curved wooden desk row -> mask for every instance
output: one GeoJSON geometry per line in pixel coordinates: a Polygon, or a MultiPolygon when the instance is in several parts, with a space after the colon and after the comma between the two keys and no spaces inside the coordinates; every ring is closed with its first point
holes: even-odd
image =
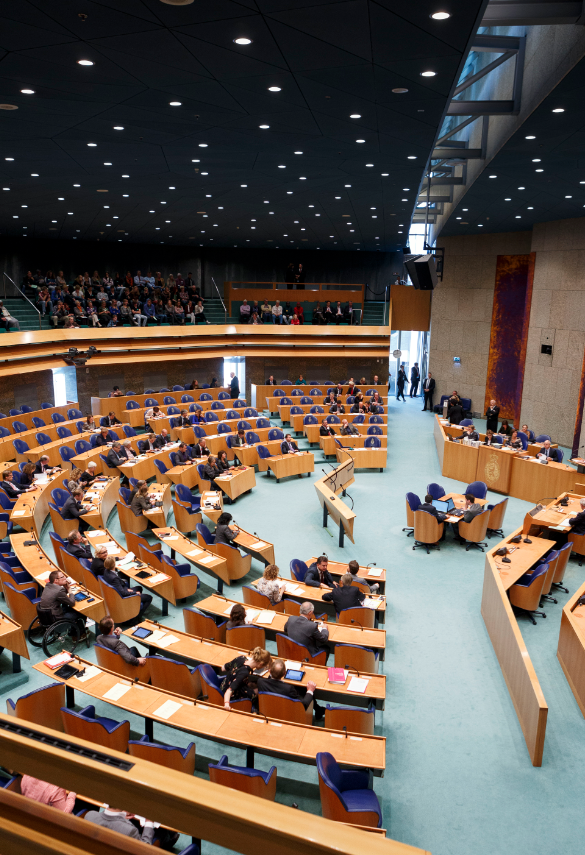
{"type": "Polygon", "coordinates": [[[575,485],[584,478],[575,469],[567,464],[553,462],[543,465],[532,456],[527,460],[521,458],[528,452],[515,452],[511,450],[500,450],[482,445],[478,448],[449,441],[449,433],[453,432],[453,428],[442,425],[440,417],[436,415],[434,421],[434,435],[442,473],[446,477],[469,483],[475,480],[484,481],[490,490],[535,503],[544,497],[575,491],[575,485]]]}
{"type": "MultiPolygon", "coordinates": [[[[218,387],[216,388],[189,390],[166,391],[162,392],[142,393],[103,398],[95,397],[90,397],[91,411],[95,416],[106,415],[111,411],[115,412],[117,417],[121,418],[120,414],[129,412],[126,408],[127,403],[131,401],[137,402],[140,408],[144,408],[146,399],[154,398],[162,408],[163,398],[169,396],[176,399],[176,406],[188,408],[190,402],[186,404],[181,403],[182,395],[188,395],[203,406],[206,401],[200,402],[201,394],[209,394],[213,402],[219,400],[219,393],[230,394],[230,387],[218,387]]],[[[226,407],[231,404],[229,399],[222,400],[226,407]]]]}
{"type": "MultiPolygon", "coordinates": [[[[248,651],[226,644],[193,635],[153,621],[146,620],[137,626],[153,631],[159,630],[154,641],[150,638],[142,640],[133,637],[136,626],[126,629],[123,634],[129,638],[128,646],[138,643],[148,648],[150,653],[156,653],[194,665],[204,663],[209,664],[219,671],[225,663],[248,651]],[[167,647],[164,642],[164,637],[173,637],[178,640],[167,647]]],[[[301,662],[298,669],[304,672],[303,681],[284,681],[290,684],[306,688],[307,681],[312,680],[317,683],[316,697],[333,702],[367,706],[370,701],[374,702],[377,709],[383,709],[386,696],[386,676],[381,674],[366,674],[361,671],[359,676],[368,680],[368,684],[365,694],[360,694],[347,690],[353,674],[358,673],[350,669],[345,684],[333,684],[328,682],[328,667],[319,665],[307,665],[301,662]]]]}
{"type": "MultiPolygon", "coordinates": [[[[315,415],[319,420],[329,415],[337,415],[341,419],[346,417],[349,421],[360,413],[350,413],[351,405],[347,405],[344,413],[329,413],[329,405],[323,406],[320,399],[313,398],[314,404],[278,404],[274,410],[275,403],[272,403],[269,407],[269,411],[271,415],[277,411],[282,422],[291,422],[291,415],[290,411],[292,407],[297,407],[302,410],[302,416],[310,415],[315,415]],[[314,406],[322,406],[325,413],[312,413],[311,411],[314,406]]],[[[387,406],[383,406],[383,411],[377,414],[383,417],[387,418],[388,414],[388,410],[387,406]]],[[[296,412],[293,416],[301,417],[301,413],[296,412]]],[[[270,399],[271,401],[276,402],[281,399],[270,399]]],[[[372,415],[375,413],[369,413],[365,415],[372,415]]]]}
{"type": "MultiPolygon", "coordinates": [[[[295,580],[286,579],[282,577],[278,577],[277,581],[281,584],[286,584],[285,595],[294,599],[313,603],[317,613],[328,612],[333,615],[335,611],[333,602],[324,600],[323,597],[328,591],[319,587],[314,587],[300,583],[295,580]]],[[[368,603],[380,623],[384,623],[386,614],[386,598],[382,595],[366,596],[366,603],[368,603]]],[[[252,584],[253,587],[257,587],[259,580],[255,580],[252,584]]]]}
{"type": "MultiPolygon", "coordinates": [[[[14,445],[14,439],[20,439],[27,443],[31,450],[39,451],[48,446],[39,446],[36,438],[36,434],[42,432],[47,434],[51,439],[51,443],[62,443],[57,433],[57,427],[65,427],[70,430],[73,436],[68,438],[75,441],[81,438],[88,438],[78,432],[77,423],[80,419],[63,422],[58,425],[51,423],[39,428],[34,427],[18,433],[12,433],[8,436],[0,437],[0,460],[4,461],[13,460],[20,462],[27,462],[30,456],[17,454],[14,445]]],[[[31,461],[39,459],[30,457],[31,461]]],[[[15,417],[12,421],[16,420],[19,417],[15,417]]]]}
{"type": "MultiPolygon", "coordinates": [[[[299,398],[303,396],[317,397],[309,394],[311,389],[319,389],[323,400],[330,388],[335,388],[336,383],[328,384],[312,384],[307,381],[306,385],[282,385],[278,383],[272,386],[268,385],[251,385],[251,397],[253,402],[253,406],[257,406],[262,409],[270,409],[270,405],[278,401],[273,394],[275,389],[280,389],[285,392],[285,397],[299,398]],[[299,396],[292,396],[293,389],[302,390],[303,395],[299,396]]],[[[388,397],[388,388],[385,384],[377,385],[371,384],[359,385],[358,386],[368,400],[370,396],[366,396],[367,389],[375,389],[379,394],[380,398],[384,399],[388,397]]],[[[341,397],[346,401],[348,384],[342,384],[344,390],[341,397]]],[[[320,402],[315,400],[316,404],[320,402]]]]}
{"type": "Polygon", "coordinates": [[[25,635],[22,626],[12,618],[0,610],[0,649],[7,649],[12,652],[13,666],[13,673],[20,673],[21,669],[20,660],[21,655],[30,660],[25,635]]]}
{"type": "Polygon", "coordinates": [[[387,447],[375,448],[352,447],[344,444],[343,448],[336,447],[336,458],[339,465],[349,459],[353,461],[354,465],[354,469],[378,469],[381,473],[387,464],[387,447]]]}
{"type": "MultiPolygon", "coordinates": [[[[6,418],[0,419],[0,427],[6,428],[9,432],[15,436],[21,436],[14,431],[13,426],[13,421],[19,421],[25,424],[29,429],[40,430],[45,430],[45,428],[36,428],[32,420],[34,416],[40,418],[45,422],[47,427],[54,426],[52,416],[56,413],[63,416],[66,420],[68,410],[74,408],[79,409],[79,404],[77,402],[64,405],[46,408],[24,413],[14,416],[6,416],[6,418]]],[[[59,424],[69,424],[69,422],[62,423],[59,424]]]]}
{"type": "Polygon", "coordinates": [[[212,545],[208,546],[199,545],[171,525],[166,527],[153,529],[153,533],[159,540],[170,548],[172,559],[178,553],[199,570],[208,573],[221,582],[229,585],[247,574],[250,568],[250,562],[245,563],[240,560],[236,563],[230,561],[229,551],[236,553],[228,547],[224,550],[219,546],[212,545]]]}
{"type": "MultiPolygon", "coordinates": [[[[119,804],[128,811],[180,829],[186,834],[249,855],[256,855],[259,842],[282,855],[296,855],[300,848],[309,848],[311,855],[362,855],[366,846],[370,855],[425,855],[422,850],[371,833],[366,839],[362,830],[304,812],[299,823],[299,812],[276,802],[269,802],[248,794],[109,749],[102,752],[111,762],[91,758],[96,745],[75,737],[68,737],[63,745],[63,733],[0,714],[0,749],[5,766],[75,792],[84,792],[90,779],[93,797],[109,804],[112,792],[116,792],[119,804]]],[[[97,838],[95,828],[83,820],[3,789],[0,793],[0,812],[4,839],[9,839],[13,852],[30,852],[42,841],[46,855],[61,855],[70,846],[72,852],[102,855],[105,849],[115,855],[139,855],[145,851],[142,844],[101,828],[97,838]]]]}
{"type": "MultiPolygon", "coordinates": [[[[359,436],[319,436],[319,445],[325,456],[335,456],[338,449],[337,441],[346,446],[350,446],[355,449],[363,449],[369,437],[364,430],[359,436]]],[[[387,434],[376,437],[380,442],[382,449],[386,450],[388,445],[387,434]]]]}
{"type": "MultiPolygon", "coordinates": [[[[158,407],[165,417],[156,419],[149,419],[148,423],[153,430],[158,434],[162,428],[170,429],[170,419],[178,417],[178,413],[168,413],[169,408],[173,407],[179,410],[187,410],[188,416],[195,415],[189,409],[189,404],[161,405],[158,407]]],[[[136,428],[144,425],[146,420],[145,418],[146,414],[152,407],[145,407],[143,408],[125,410],[118,416],[119,420],[126,422],[136,428]]],[[[211,412],[215,414],[220,422],[227,421],[227,414],[232,408],[233,401],[221,402],[226,404],[225,409],[214,409],[211,405],[215,402],[201,402],[201,409],[204,414],[211,412]]],[[[238,412],[239,419],[244,419],[249,420],[243,414],[248,405],[233,411],[238,412]]],[[[216,422],[202,422],[200,427],[204,427],[209,424],[212,425],[216,422]]]]}
{"type": "Polygon", "coordinates": [[[70,480],[71,472],[68,468],[49,477],[46,483],[37,485],[35,490],[21,494],[17,499],[10,514],[10,518],[14,525],[18,525],[27,531],[40,535],[46,518],[49,514],[49,502],[52,502],[51,491],[57,488],[66,489],[66,483],[70,480]]]}
{"type": "Polygon", "coordinates": [[[557,656],[573,694],[582,713],[585,718],[585,606],[579,605],[578,601],[585,593],[585,582],[569,600],[564,607],[562,612],[557,653],[557,656]]]}
{"type": "Polygon", "coordinates": [[[521,528],[513,532],[486,553],[481,609],[481,613],[511,696],[533,765],[538,766],[542,765],[548,707],[509,600],[507,591],[529,568],[535,564],[548,552],[555,547],[555,541],[534,537],[531,544],[512,544],[518,548],[509,556],[511,564],[503,564],[495,553],[502,546],[509,545],[512,538],[523,532],[521,528]]]}
{"type": "MultiPolygon", "coordinates": [[[[369,768],[378,776],[385,770],[385,737],[348,735],[345,739],[339,732],[281,721],[271,720],[248,713],[218,707],[144,684],[122,678],[113,671],[99,668],[97,674],[83,683],[75,676],[66,681],[62,680],[43,661],[32,667],[52,681],[65,682],[67,693],[67,707],[73,707],[75,690],[96,700],[104,701],[121,711],[145,718],[145,732],[152,740],[154,722],[227,745],[247,747],[250,760],[254,752],[307,764],[314,764],[316,755],[320,751],[332,752],[340,764],[361,768],[369,768]],[[105,694],[120,683],[128,690],[117,700],[104,698],[105,694]]],[[[94,663],[76,656],[75,660],[78,665],[89,669],[94,663]]]]}
{"type": "MultiPolygon", "coordinates": [[[[292,422],[295,433],[303,433],[307,438],[310,444],[319,442],[320,438],[320,420],[317,415],[318,424],[310,425],[303,424],[303,417],[296,415],[292,417],[292,422]]],[[[383,423],[377,425],[382,431],[382,436],[387,435],[388,431],[387,416],[383,416],[383,423]]],[[[344,440],[347,438],[341,436],[341,424],[331,425],[335,431],[338,438],[344,440]]],[[[367,436],[367,428],[372,427],[366,419],[363,425],[356,425],[361,435],[363,427],[367,436]]],[[[347,420],[352,423],[353,416],[347,420]]]]}

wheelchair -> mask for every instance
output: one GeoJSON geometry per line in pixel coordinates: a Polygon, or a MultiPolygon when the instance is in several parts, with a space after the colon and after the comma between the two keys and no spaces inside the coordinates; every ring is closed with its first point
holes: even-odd
{"type": "MultiPolygon", "coordinates": [[[[44,609],[37,605],[37,616],[32,622],[27,631],[27,638],[33,647],[42,647],[45,656],[49,658],[61,652],[66,651],[73,655],[83,633],[79,623],[62,618],[55,618],[50,609],[44,609]]],[[[86,646],[90,646],[89,636],[86,632],[86,646]]]]}

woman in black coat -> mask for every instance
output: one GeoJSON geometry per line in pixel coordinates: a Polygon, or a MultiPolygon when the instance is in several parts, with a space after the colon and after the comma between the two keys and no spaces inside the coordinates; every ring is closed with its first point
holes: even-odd
{"type": "Polygon", "coordinates": [[[500,408],[496,404],[496,402],[493,398],[490,402],[490,405],[486,412],[486,417],[487,421],[486,430],[492,430],[495,434],[497,431],[500,408]]]}

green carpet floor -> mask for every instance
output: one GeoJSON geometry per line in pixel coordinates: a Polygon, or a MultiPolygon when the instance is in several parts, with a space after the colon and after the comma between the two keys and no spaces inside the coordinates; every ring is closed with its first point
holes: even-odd
{"type": "MultiPolygon", "coordinates": [[[[401,532],[405,522],[405,492],[412,491],[423,497],[427,482],[438,481],[449,491],[462,492],[465,485],[441,477],[433,436],[431,414],[421,412],[421,399],[391,400],[389,411],[389,456],[385,473],[359,471],[349,491],[356,511],[355,546],[346,540],[346,549],[338,548],[335,528],[323,529],[313,482],[327,466],[317,448],[314,477],[281,481],[256,473],[257,487],[229,509],[243,527],[275,543],[276,562],[287,577],[290,560],[325,553],[335,560],[357,559],[362,564],[374,562],[388,570],[387,651],[381,669],[387,676],[386,710],[376,713],[376,732],[387,737],[387,767],[384,777],[373,779],[389,837],[427,849],[435,855],[494,855],[498,853],[580,853],[578,821],[582,813],[585,777],[579,766],[585,759],[585,724],[556,657],[561,610],[568,597],[561,592],[558,605],[546,604],[547,618],[534,626],[520,618],[520,627],[550,709],[542,768],[532,768],[516,715],[480,615],[484,557],[479,551],[467,552],[449,537],[438,552],[412,551],[412,539],[401,532]]],[[[315,813],[321,812],[315,768],[278,760],[278,801],[315,813]]],[[[6,653],[0,657],[0,704],[45,683],[25,662],[29,683],[10,692],[9,660],[6,653]]],[[[221,745],[197,738],[197,774],[205,775],[208,760],[216,760],[225,752],[221,745]]],[[[529,504],[511,498],[503,528],[506,533],[520,525],[529,504]]],[[[169,744],[188,745],[188,735],[156,724],[154,737],[169,744]]],[[[585,577],[585,568],[570,560],[564,584],[574,593],[585,577]]],[[[215,581],[201,573],[202,586],[189,605],[213,592],[215,581]]],[[[183,629],[182,607],[172,608],[165,623],[183,629]]],[[[232,763],[244,764],[244,751],[224,749],[232,763]]],[[[244,583],[261,575],[262,566],[253,560],[251,573],[244,583]]],[[[115,512],[108,525],[115,536],[121,533],[115,512]]],[[[269,758],[257,757],[257,768],[268,769],[272,764],[269,758]]],[[[141,718],[131,718],[132,731],[143,733],[141,718]]],[[[156,598],[148,616],[161,617],[156,598]]],[[[236,585],[225,592],[238,598],[242,586],[236,585]]],[[[221,849],[204,842],[204,855],[221,849]]],[[[52,554],[46,527],[42,545],[52,554]]],[[[93,650],[79,652],[93,659],[93,650]]]]}

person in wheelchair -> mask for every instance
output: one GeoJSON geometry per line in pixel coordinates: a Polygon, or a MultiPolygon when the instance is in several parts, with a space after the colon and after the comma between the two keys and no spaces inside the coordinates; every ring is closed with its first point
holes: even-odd
{"type": "Polygon", "coordinates": [[[75,602],[74,598],[69,595],[68,591],[71,584],[64,573],[60,570],[55,570],[50,573],[48,583],[42,593],[39,605],[41,609],[50,611],[55,621],[63,619],[76,623],[81,637],[85,636],[85,618],[74,610],[75,602]]]}

